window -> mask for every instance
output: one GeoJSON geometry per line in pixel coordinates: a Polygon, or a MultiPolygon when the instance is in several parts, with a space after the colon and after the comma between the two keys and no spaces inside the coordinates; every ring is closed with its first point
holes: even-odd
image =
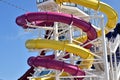
{"type": "Polygon", "coordinates": [[[37,71],[35,75],[35,76],[40,77],[45,76],[50,74],[52,72],[50,70],[46,70],[44,71],[40,71],[42,72],[37,71]]]}

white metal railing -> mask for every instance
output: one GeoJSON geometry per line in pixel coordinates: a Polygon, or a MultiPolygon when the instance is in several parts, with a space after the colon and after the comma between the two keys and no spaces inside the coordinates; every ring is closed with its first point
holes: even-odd
{"type": "Polygon", "coordinates": [[[120,35],[117,35],[116,39],[113,41],[112,42],[110,45],[110,49],[112,53],[115,53],[120,43],[120,35]]]}
{"type": "Polygon", "coordinates": [[[117,80],[119,80],[120,76],[120,64],[119,62],[117,69],[117,80]]]}
{"type": "Polygon", "coordinates": [[[109,73],[112,75],[110,76],[113,76],[111,80],[119,80],[120,74],[120,61],[118,64],[116,52],[118,47],[119,47],[120,43],[120,35],[116,35],[118,36],[114,39],[111,38],[111,41],[109,42],[110,54],[111,52],[110,57],[110,61],[111,67],[110,68],[112,69],[109,69],[113,72],[109,73]],[[113,61],[114,61],[114,62],[113,63],[113,61]]]}

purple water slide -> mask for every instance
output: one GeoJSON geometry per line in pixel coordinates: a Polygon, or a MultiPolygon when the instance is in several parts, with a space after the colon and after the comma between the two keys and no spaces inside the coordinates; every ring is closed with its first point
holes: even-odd
{"type": "Polygon", "coordinates": [[[97,34],[95,29],[92,27],[90,23],[83,20],[75,16],[67,14],[55,12],[33,12],[31,13],[27,13],[18,17],[17,16],[16,22],[18,25],[23,27],[24,28],[28,28],[27,23],[27,21],[31,23],[35,23],[33,24],[38,25],[37,21],[38,22],[42,22],[40,21],[47,22],[51,22],[49,23],[56,22],[60,22],[65,23],[70,25],[72,23],[73,23],[72,26],[73,25],[80,28],[85,32],[86,32],[89,40],[93,40],[93,39],[97,38],[97,34]]]}
{"type": "MultiPolygon", "coordinates": [[[[51,69],[54,69],[62,71],[63,70],[68,73],[74,76],[85,76],[85,72],[81,70],[80,69],[79,67],[74,65],[63,62],[56,60],[46,58],[48,59],[44,58],[42,58],[38,56],[36,57],[30,57],[28,60],[28,65],[32,66],[39,67],[39,66],[51,69]]],[[[84,78],[78,78],[78,80],[82,80],[84,78]]]]}

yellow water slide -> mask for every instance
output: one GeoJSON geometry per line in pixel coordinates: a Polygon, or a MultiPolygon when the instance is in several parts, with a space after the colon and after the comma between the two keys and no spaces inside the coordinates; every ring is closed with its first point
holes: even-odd
{"type": "MultiPolygon", "coordinates": [[[[53,0],[58,4],[60,4],[64,2],[74,3],[85,7],[100,11],[104,13],[107,17],[108,18],[105,28],[105,32],[107,33],[115,27],[118,20],[118,16],[116,11],[110,6],[108,4],[104,3],[99,0],[53,0]]],[[[98,29],[97,34],[99,38],[102,34],[101,35],[101,30],[99,30],[98,29]]],[[[84,37],[84,40],[82,36],[82,40],[80,37],[78,40],[82,41],[87,39],[87,37],[84,37]]],[[[103,25],[102,27],[104,27],[103,25]]]]}
{"type": "Polygon", "coordinates": [[[40,39],[32,39],[27,41],[26,42],[26,47],[29,49],[39,49],[46,48],[50,49],[48,48],[55,50],[60,50],[68,52],[73,53],[78,56],[83,57],[81,58],[85,59],[95,54],[92,53],[88,50],[80,46],[73,43],[69,43],[65,41],[58,41],[54,40],[40,39]]]}

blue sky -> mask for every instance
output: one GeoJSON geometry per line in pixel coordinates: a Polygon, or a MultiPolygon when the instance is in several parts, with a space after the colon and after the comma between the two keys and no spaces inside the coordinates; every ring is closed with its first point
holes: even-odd
{"type": "MultiPolygon", "coordinates": [[[[35,55],[38,53],[28,52],[28,51],[25,47],[25,41],[28,39],[33,37],[32,34],[25,32],[24,31],[21,27],[18,26],[15,22],[16,17],[25,13],[26,13],[26,11],[13,7],[5,3],[0,0],[0,28],[1,26],[0,33],[0,55],[1,53],[0,60],[0,79],[5,80],[17,80],[20,76],[24,74],[24,72],[30,67],[27,64],[27,58],[31,56],[31,55],[35,55]]],[[[4,0],[2,1],[6,1],[25,9],[29,11],[29,12],[33,12],[37,11],[35,0],[4,0]]],[[[118,0],[101,0],[108,4],[112,6],[118,13],[119,15],[120,13],[120,6],[118,0]]]]}

